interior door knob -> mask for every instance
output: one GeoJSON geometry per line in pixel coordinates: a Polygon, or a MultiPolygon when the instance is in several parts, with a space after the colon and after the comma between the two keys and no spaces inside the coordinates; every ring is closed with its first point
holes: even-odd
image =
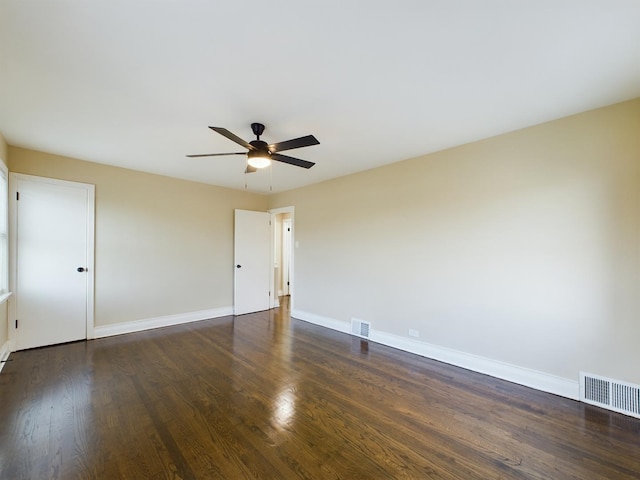
{"type": "Polygon", "coordinates": [[[238,268],[241,268],[241,265],[239,264],[237,264],[236,267],[236,268],[240,269],[238,268]]]}
{"type": "Polygon", "coordinates": [[[78,267],[77,270],[77,272],[81,272],[79,273],[85,272],[85,268],[83,267],[78,267]]]}

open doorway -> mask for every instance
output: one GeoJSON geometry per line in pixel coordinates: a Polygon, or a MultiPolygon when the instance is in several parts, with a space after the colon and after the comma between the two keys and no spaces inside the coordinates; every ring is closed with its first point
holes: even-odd
{"type": "Polygon", "coordinates": [[[289,307],[292,305],[294,288],[293,275],[294,216],[293,207],[286,207],[269,211],[272,215],[273,237],[273,260],[272,291],[274,294],[272,297],[272,308],[280,306],[281,301],[285,301],[289,307]]]}

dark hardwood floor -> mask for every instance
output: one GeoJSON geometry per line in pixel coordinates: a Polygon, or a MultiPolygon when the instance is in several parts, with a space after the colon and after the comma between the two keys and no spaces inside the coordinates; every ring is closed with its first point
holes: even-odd
{"type": "Polygon", "coordinates": [[[0,376],[0,478],[5,479],[299,479],[617,479],[640,479],[640,421],[437,362],[289,318],[286,304],[280,310],[216,319],[122,336],[13,353],[0,376]]]}

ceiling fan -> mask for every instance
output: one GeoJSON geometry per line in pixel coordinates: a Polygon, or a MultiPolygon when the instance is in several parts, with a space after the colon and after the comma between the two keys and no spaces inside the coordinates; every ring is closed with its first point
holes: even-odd
{"type": "Polygon", "coordinates": [[[199,157],[234,155],[247,155],[247,167],[244,173],[252,173],[261,168],[267,167],[273,160],[292,165],[309,169],[316,163],[280,154],[277,152],[315,145],[321,143],[312,135],[310,135],[276,143],[269,144],[259,139],[265,129],[265,125],[258,123],[252,123],[251,127],[256,139],[248,142],[240,138],[225,128],[209,126],[209,128],[238,144],[246,148],[247,152],[218,153],[187,155],[189,158],[199,157]]]}

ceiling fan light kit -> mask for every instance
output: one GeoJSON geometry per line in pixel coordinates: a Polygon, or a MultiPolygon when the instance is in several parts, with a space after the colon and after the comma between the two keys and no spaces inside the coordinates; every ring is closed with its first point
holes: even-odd
{"type": "Polygon", "coordinates": [[[247,153],[248,161],[248,165],[258,169],[264,168],[270,165],[271,163],[269,155],[264,153],[260,151],[250,151],[247,153]]]}
{"type": "Polygon", "coordinates": [[[281,154],[277,152],[315,145],[321,143],[312,135],[310,135],[272,144],[269,144],[259,139],[265,129],[265,125],[258,123],[252,123],[251,128],[257,139],[247,142],[226,129],[219,127],[208,127],[212,130],[222,135],[236,143],[246,148],[248,152],[239,152],[206,154],[186,155],[190,157],[221,156],[232,155],[247,155],[247,167],[244,173],[252,173],[259,169],[264,168],[270,165],[272,160],[308,169],[312,167],[315,163],[281,154]]]}

